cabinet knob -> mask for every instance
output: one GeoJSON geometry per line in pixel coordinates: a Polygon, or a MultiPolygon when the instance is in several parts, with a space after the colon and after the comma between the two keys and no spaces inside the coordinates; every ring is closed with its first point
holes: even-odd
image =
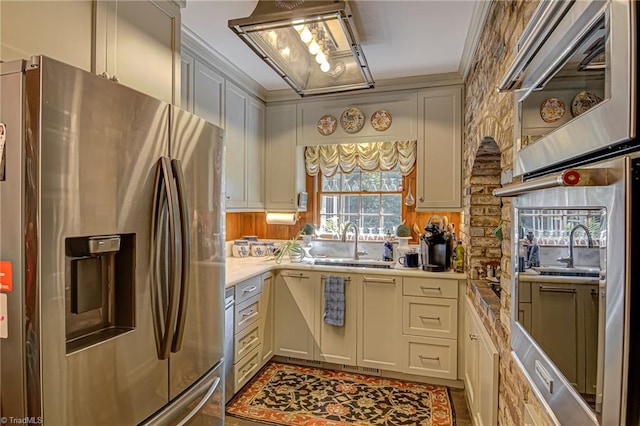
{"type": "Polygon", "coordinates": [[[471,340],[476,340],[478,339],[478,335],[474,334],[469,334],[470,341],[471,340]]]}
{"type": "Polygon", "coordinates": [[[291,205],[292,204],[294,203],[294,199],[292,197],[290,200],[291,205]]]}
{"type": "Polygon", "coordinates": [[[101,74],[99,76],[106,79],[110,79],[110,76],[109,75],[106,71],[101,74]]]}
{"type": "Polygon", "coordinates": [[[230,200],[231,198],[230,194],[229,196],[228,194],[226,197],[227,200],[230,200]]]}
{"type": "Polygon", "coordinates": [[[115,82],[120,82],[119,77],[116,75],[115,74],[112,78],[111,76],[111,80],[115,82]]]}
{"type": "Polygon", "coordinates": [[[420,202],[424,202],[424,197],[422,196],[420,196],[419,199],[420,202]]]}

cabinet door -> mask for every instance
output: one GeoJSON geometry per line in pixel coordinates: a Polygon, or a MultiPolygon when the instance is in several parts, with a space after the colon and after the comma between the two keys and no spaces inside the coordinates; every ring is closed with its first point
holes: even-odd
{"type": "Polygon", "coordinates": [[[299,187],[304,188],[304,172],[302,153],[302,148],[296,149],[296,104],[287,105],[267,106],[267,134],[265,160],[266,172],[265,207],[269,210],[296,210],[296,193],[299,187]]]}
{"type": "Polygon", "coordinates": [[[416,211],[433,210],[461,207],[462,133],[462,86],[455,86],[446,88],[426,89],[418,93],[418,135],[417,158],[417,200],[416,211]]]}
{"type": "Polygon", "coordinates": [[[94,71],[92,60],[92,36],[94,29],[93,0],[78,0],[76,1],[0,1],[0,61],[9,61],[28,58],[32,55],[43,54],[87,71],[94,71]]]}
{"type": "Polygon", "coordinates": [[[476,389],[477,393],[476,410],[476,425],[481,426],[491,426],[497,424],[498,392],[499,357],[497,352],[486,335],[486,337],[478,339],[477,346],[477,374],[476,389]]]}
{"type": "Polygon", "coordinates": [[[479,336],[476,331],[471,311],[474,307],[467,302],[465,311],[464,332],[464,378],[466,394],[469,406],[472,412],[472,416],[477,405],[476,398],[477,391],[476,386],[478,382],[478,342],[479,336]]]}
{"type": "Polygon", "coordinates": [[[247,206],[247,199],[245,175],[247,155],[245,133],[247,102],[248,95],[242,90],[230,82],[226,82],[225,97],[225,128],[226,150],[226,208],[243,208],[247,206]]]}
{"type": "Polygon", "coordinates": [[[196,60],[194,56],[186,52],[182,51],[181,58],[181,70],[180,77],[181,75],[180,108],[192,113],[194,110],[194,102],[195,82],[194,84],[196,60]]]}
{"type": "Polygon", "coordinates": [[[583,337],[585,333],[579,333],[579,324],[584,328],[584,321],[580,322],[578,316],[578,292],[575,285],[556,283],[532,283],[531,287],[532,293],[531,315],[532,321],[532,336],[554,363],[579,392],[584,392],[584,368],[584,356],[580,352],[579,347],[585,348],[578,343],[579,336],[583,337]]]}
{"type": "Polygon", "coordinates": [[[402,278],[390,278],[386,276],[374,276],[364,275],[362,279],[358,301],[358,313],[359,317],[358,332],[358,346],[357,350],[358,366],[377,368],[392,371],[401,371],[401,353],[400,349],[402,333],[402,278]]]}
{"type": "Polygon", "coordinates": [[[284,270],[276,276],[275,289],[275,355],[279,355],[301,359],[314,360],[315,350],[314,332],[316,325],[316,309],[317,275],[313,273],[284,270]]]}
{"type": "Polygon", "coordinates": [[[264,155],[265,133],[266,108],[263,102],[250,98],[248,102],[246,129],[247,155],[247,187],[248,194],[247,207],[260,209],[264,208],[264,191],[265,187],[264,182],[264,155]]]}
{"type": "Polygon", "coordinates": [[[361,286],[361,278],[357,276],[354,277],[345,277],[345,317],[343,326],[335,326],[325,323],[323,317],[325,302],[325,279],[321,277],[319,289],[319,293],[316,298],[319,302],[317,306],[318,312],[320,313],[318,321],[319,323],[316,340],[319,341],[319,350],[315,360],[317,360],[340,364],[356,366],[356,331],[357,305],[356,300],[357,294],[356,289],[361,286]]]}
{"type": "Polygon", "coordinates": [[[205,119],[213,124],[225,129],[224,101],[225,87],[225,81],[224,77],[196,58],[194,69],[194,87],[193,96],[194,102],[193,113],[205,119]]]}
{"type": "Polygon", "coordinates": [[[180,102],[180,42],[181,26],[179,6],[170,0],[118,1],[99,0],[96,4],[96,30],[95,43],[96,73],[100,74],[105,70],[111,77],[116,76],[121,83],[166,102],[176,104],[180,102]]]}
{"type": "Polygon", "coordinates": [[[261,364],[263,364],[270,360],[274,353],[274,295],[273,276],[270,272],[262,275],[262,291],[260,299],[261,308],[260,308],[263,315],[261,319],[262,341],[261,364]]]}

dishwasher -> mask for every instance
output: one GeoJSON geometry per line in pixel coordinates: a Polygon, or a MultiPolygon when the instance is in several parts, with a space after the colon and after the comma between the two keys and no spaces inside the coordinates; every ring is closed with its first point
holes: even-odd
{"type": "Polygon", "coordinates": [[[232,287],[225,291],[225,317],[224,358],[225,395],[225,403],[230,400],[234,393],[233,355],[234,353],[234,306],[235,302],[234,293],[234,288],[232,287]]]}

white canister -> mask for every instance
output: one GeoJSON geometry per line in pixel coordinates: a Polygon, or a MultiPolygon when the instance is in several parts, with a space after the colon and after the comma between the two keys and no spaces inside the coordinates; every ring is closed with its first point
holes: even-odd
{"type": "Polygon", "coordinates": [[[261,242],[251,242],[250,246],[251,248],[251,255],[257,257],[263,257],[267,255],[267,246],[265,243],[261,242]]]}
{"type": "Polygon", "coordinates": [[[250,253],[250,249],[249,242],[245,240],[235,240],[232,247],[232,253],[234,257],[238,257],[243,258],[248,257],[250,253]]]}

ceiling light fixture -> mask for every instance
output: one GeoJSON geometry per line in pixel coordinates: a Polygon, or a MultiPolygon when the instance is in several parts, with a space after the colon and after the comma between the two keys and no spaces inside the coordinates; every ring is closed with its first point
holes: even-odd
{"type": "Polygon", "coordinates": [[[356,35],[353,18],[347,1],[321,0],[259,0],[251,16],[228,21],[228,26],[255,52],[270,66],[301,96],[316,95],[370,88],[374,88],[374,82],[356,35]]]}

